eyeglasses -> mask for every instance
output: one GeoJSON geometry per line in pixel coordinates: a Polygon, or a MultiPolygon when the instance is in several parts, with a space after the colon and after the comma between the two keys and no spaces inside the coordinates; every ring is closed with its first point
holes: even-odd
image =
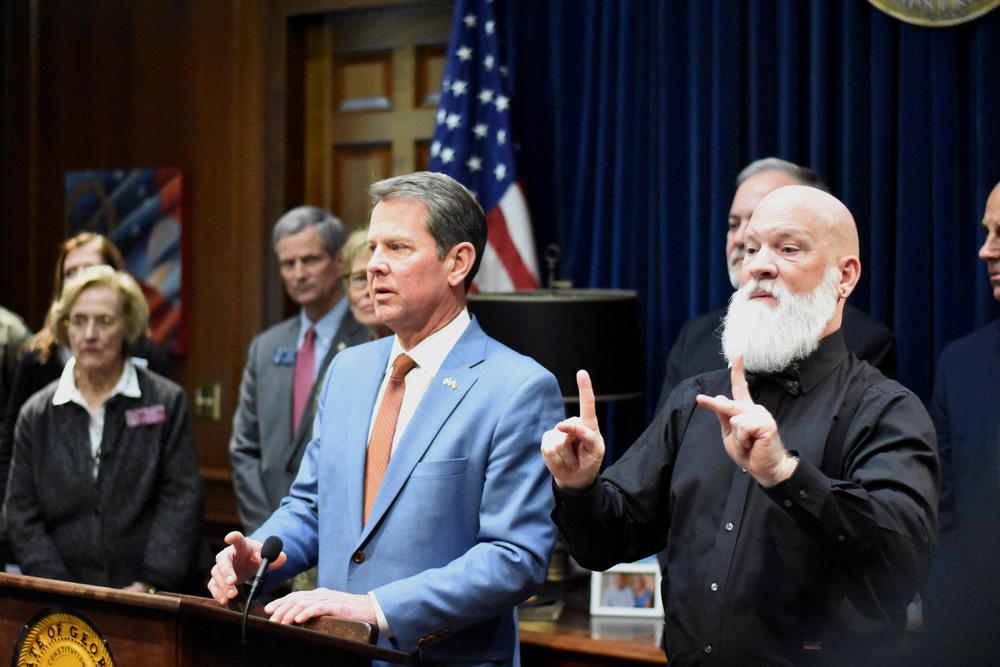
{"type": "Polygon", "coordinates": [[[92,318],[82,315],[76,315],[69,318],[68,323],[71,328],[81,330],[86,330],[92,322],[97,330],[106,331],[115,325],[118,321],[117,317],[109,315],[99,315],[92,318]]]}

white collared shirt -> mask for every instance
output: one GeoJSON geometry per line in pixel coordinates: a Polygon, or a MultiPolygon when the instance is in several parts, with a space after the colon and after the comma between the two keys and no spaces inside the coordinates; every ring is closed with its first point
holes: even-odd
{"type": "Polygon", "coordinates": [[[394,361],[400,354],[405,353],[412,358],[417,365],[406,375],[406,385],[394,433],[391,452],[395,451],[398,442],[430,384],[440,367],[471,321],[467,308],[463,308],[449,323],[420,342],[408,351],[403,349],[398,338],[394,336],[392,348],[372,415],[368,433],[369,440],[388,382],[394,361]]]}
{"type": "Polygon", "coordinates": [[[115,385],[94,414],[86,400],[76,385],[74,372],[76,359],[71,357],[64,367],[52,400],[53,406],[72,402],[82,406],[90,417],[89,430],[89,438],[93,463],[93,478],[97,478],[100,461],[100,447],[103,436],[105,413],[105,406],[108,400],[119,394],[135,398],[142,397],[134,362],[129,358],[125,359],[121,375],[115,385]]]}

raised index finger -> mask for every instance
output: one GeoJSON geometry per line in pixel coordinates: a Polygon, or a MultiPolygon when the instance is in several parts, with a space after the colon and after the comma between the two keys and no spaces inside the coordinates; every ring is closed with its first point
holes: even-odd
{"type": "Polygon", "coordinates": [[[598,429],[596,413],[594,393],[591,380],[588,371],[580,369],[577,373],[577,380],[580,404],[580,419],[586,427],[594,430],[598,429]]]}
{"type": "Polygon", "coordinates": [[[743,355],[738,355],[734,361],[731,371],[731,380],[733,399],[735,401],[743,401],[752,402],[752,398],[749,390],[744,371],[743,355]]]}

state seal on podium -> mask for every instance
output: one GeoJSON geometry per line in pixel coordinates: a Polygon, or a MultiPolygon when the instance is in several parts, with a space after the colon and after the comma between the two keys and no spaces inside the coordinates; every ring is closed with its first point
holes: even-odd
{"type": "Polygon", "coordinates": [[[38,613],[27,623],[18,637],[12,659],[12,667],[113,667],[115,663],[110,649],[104,637],[94,625],[79,613],[67,608],[49,608],[38,613]]]}

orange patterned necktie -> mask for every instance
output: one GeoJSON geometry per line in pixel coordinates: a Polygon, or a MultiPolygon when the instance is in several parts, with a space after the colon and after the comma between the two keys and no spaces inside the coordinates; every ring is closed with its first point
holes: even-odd
{"type": "Polygon", "coordinates": [[[405,375],[417,365],[407,354],[400,354],[395,360],[371,435],[368,446],[365,473],[363,521],[366,523],[388,464],[400,407],[405,390],[405,375]]]}

